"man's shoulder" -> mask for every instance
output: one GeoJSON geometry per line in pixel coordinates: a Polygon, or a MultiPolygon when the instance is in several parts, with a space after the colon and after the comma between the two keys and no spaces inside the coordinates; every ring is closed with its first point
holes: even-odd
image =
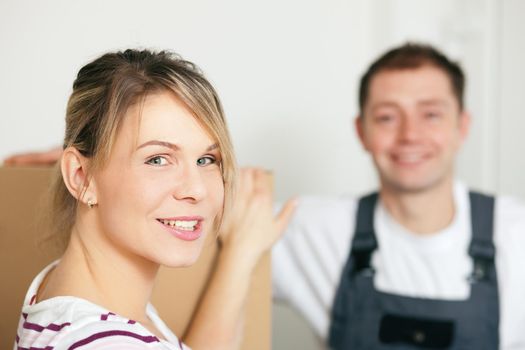
{"type": "Polygon", "coordinates": [[[508,229],[509,228],[515,228],[519,227],[521,231],[525,231],[525,201],[522,199],[515,196],[503,194],[496,194],[466,187],[464,184],[459,183],[458,188],[466,193],[476,193],[495,198],[495,210],[494,214],[496,227],[508,229]]]}
{"type": "Polygon", "coordinates": [[[523,213],[525,210],[525,201],[522,199],[516,196],[508,195],[499,195],[495,197],[499,206],[500,205],[505,211],[507,211],[512,214],[517,213],[523,213]]]}
{"type": "Polygon", "coordinates": [[[525,228],[525,203],[523,200],[513,196],[503,195],[496,197],[496,220],[497,220],[508,225],[519,225],[523,231],[525,228]]]}
{"type": "Polygon", "coordinates": [[[525,202],[515,196],[501,195],[496,196],[494,219],[494,238],[498,249],[503,252],[507,252],[507,254],[519,255],[525,257],[522,253],[525,248],[525,202]]]}
{"type": "Polygon", "coordinates": [[[512,195],[502,194],[495,194],[493,193],[470,188],[466,186],[462,183],[458,182],[456,188],[465,193],[472,193],[484,195],[495,199],[495,215],[498,220],[517,220],[521,221],[525,223],[525,201],[522,199],[512,195]]]}

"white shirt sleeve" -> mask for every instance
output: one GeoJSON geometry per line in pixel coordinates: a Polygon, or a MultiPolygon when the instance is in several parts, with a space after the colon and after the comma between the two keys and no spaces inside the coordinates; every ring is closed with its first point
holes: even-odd
{"type": "Polygon", "coordinates": [[[274,297],[288,302],[302,313],[320,337],[326,338],[328,331],[331,308],[334,296],[340,280],[340,275],[349,254],[351,238],[353,236],[356,201],[349,198],[326,198],[302,197],[291,221],[282,239],[277,243],[272,252],[272,273],[274,297]]]}

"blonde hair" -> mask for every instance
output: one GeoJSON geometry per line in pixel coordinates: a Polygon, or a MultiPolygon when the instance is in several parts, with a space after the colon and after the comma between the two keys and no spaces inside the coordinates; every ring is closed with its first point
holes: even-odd
{"type": "MultiPolygon", "coordinates": [[[[147,94],[167,91],[175,94],[193,113],[196,119],[201,125],[218,144],[221,155],[221,169],[225,192],[223,210],[217,223],[217,228],[231,205],[236,174],[236,169],[232,144],[227,128],[222,107],[217,93],[195,64],[184,60],[174,53],[163,51],[159,52],[129,49],[125,51],[105,54],[81,68],[73,85],[73,91],[67,104],[65,137],[62,147],[74,147],[84,156],[90,159],[90,171],[102,167],[109,156],[117,133],[129,107],[144,100],[147,94]]],[[[51,227],[50,237],[57,238],[61,251],[66,247],[76,218],[77,201],[69,192],[65,186],[59,166],[57,166],[53,180],[49,218],[51,227]]]]}

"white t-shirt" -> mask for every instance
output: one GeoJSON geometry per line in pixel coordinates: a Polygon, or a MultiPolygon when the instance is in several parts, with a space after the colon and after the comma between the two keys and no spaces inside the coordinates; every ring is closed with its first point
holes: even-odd
{"type": "MultiPolygon", "coordinates": [[[[272,269],[274,297],[287,301],[300,311],[321,338],[327,339],[332,304],[342,271],[350,253],[350,247],[353,236],[358,199],[347,197],[331,198],[302,197],[282,240],[277,243],[272,252],[272,269]]],[[[472,261],[468,254],[471,235],[470,206],[467,187],[457,182],[454,187],[456,214],[454,220],[446,229],[431,235],[418,235],[410,232],[396,222],[379,201],[375,211],[374,223],[379,247],[372,257],[372,264],[375,269],[374,284],[378,290],[406,296],[453,300],[469,298],[470,288],[466,278],[472,271],[472,261]]],[[[496,263],[500,301],[500,342],[502,350],[525,349],[525,220],[525,204],[509,197],[498,197],[496,201],[494,238],[496,249],[496,263]]]]}
{"type": "Polygon", "coordinates": [[[166,340],[159,339],[139,323],[115,314],[100,306],[80,298],[69,296],[60,296],[34,303],[36,293],[41,283],[48,272],[57,262],[55,262],[44,269],[33,281],[26,295],[18,328],[14,349],[30,349],[79,350],[98,349],[113,350],[122,349],[189,350],[169,329],[160,318],[152,305],[148,303],[147,310],[147,315],[166,340]]]}

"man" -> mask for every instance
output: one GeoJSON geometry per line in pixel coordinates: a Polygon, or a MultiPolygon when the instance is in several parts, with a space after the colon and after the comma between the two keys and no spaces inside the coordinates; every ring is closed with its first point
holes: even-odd
{"type": "Polygon", "coordinates": [[[363,147],[371,156],[378,174],[380,185],[378,192],[357,200],[350,198],[323,199],[307,197],[301,199],[284,237],[273,249],[273,283],[276,297],[287,300],[302,312],[320,337],[326,338],[332,349],[407,349],[422,348],[455,349],[525,349],[525,304],[521,301],[525,292],[525,275],[521,270],[525,263],[525,206],[508,198],[496,198],[471,192],[454,177],[454,161],[469,129],[470,118],[463,105],[464,76],[460,67],[431,46],[407,44],[387,52],[372,64],[361,80],[359,96],[360,113],[355,122],[356,130],[363,147]]]}

